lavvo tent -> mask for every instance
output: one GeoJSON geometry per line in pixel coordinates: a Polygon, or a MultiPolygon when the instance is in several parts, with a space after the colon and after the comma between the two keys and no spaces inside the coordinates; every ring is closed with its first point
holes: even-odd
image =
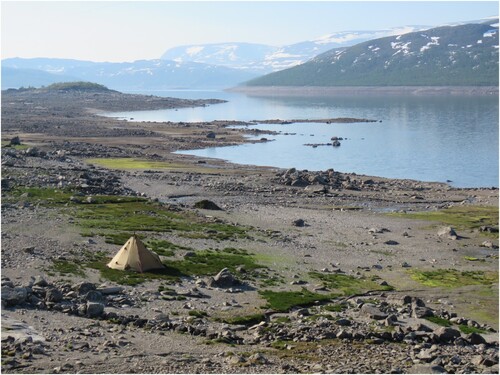
{"type": "Polygon", "coordinates": [[[164,268],[159,256],[155,253],[147,249],[141,240],[134,234],[122,247],[119,251],[107,265],[109,268],[121,270],[134,270],[139,272],[143,272],[148,270],[164,268]]]}

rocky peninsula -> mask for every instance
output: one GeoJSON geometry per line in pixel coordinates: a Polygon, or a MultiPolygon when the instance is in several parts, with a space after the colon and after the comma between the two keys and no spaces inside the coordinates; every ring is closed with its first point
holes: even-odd
{"type": "Polygon", "coordinates": [[[187,100],[123,94],[109,90],[74,87],[70,89],[31,89],[2,91],[2,372],[7,373],[480,373],[498,373],[498,189],[457,189],[444,184],[366,176],[332,170],[312,171],[245,166],[172,153],[177,150],[244,144],[249,129],[227,127],[241,122],[229,121],[190,123],[126,121],[99,115],[105,112],[217,105],[217,100],[187,100]],[[166,269],[142,273],[112,270],[104,266],[133,233],[161,257],[166,269]]]}

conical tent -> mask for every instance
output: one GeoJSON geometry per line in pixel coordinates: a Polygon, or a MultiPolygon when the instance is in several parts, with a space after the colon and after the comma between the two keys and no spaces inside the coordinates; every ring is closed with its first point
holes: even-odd
{"type": "Polygon", "coordinates": [[[155,253],[147,249],[141,240],[134,235],[126,242],[114,257],[107,265],[109,268],[121,270],[134,270],[139,272],[143,272],[148,270],[164,268],[159,256],[155,253]]]}

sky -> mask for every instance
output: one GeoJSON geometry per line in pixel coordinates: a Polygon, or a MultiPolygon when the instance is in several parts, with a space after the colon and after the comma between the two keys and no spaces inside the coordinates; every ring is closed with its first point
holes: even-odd
{"type": "Polygon", "coordinates": [[[20,57],[27,58],[44,57],[116,62],[157,59],[170,48],[182,45],[228,42],[258,43],[279,46],[314,39],[337,31],[376,30],[408,25],[424,25],[435,26],[456,22],[475,20],[498,15],[498,1],[290,1],[105,1],[7,1],[1,0],[1,58],[20,57]]]}

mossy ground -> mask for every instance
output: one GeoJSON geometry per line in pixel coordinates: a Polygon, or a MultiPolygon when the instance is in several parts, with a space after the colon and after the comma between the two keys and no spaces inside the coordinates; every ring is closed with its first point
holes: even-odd
{"type": "Polygon", "coordinates": [[[435,287],[454,288],[471,285],[490,285],[498,283],[498,272],[476,271],[460,271],[453,269],[437,269],[439,270],[425,271],[413,270],[409,271],[412,279],[424,285],[431,287],[435,287]]]}
{"type": "Polygon", "coordinates": [[[184,166],[180,164],[148,160],[132,158],[93,158],[91,159],[86,159],[87,163],[96,165],[111,169],[127,170],[128,169],[143,169],[152,170],[156,169],[160,170],[169,169],[169,170],[173,169],[182,170],[184,166]]]}
{"type": "MultiPolygon", "coordinates": [[[[498,228],[499,222],[499,211],[498,207],[490,206],[455,206],[449,208],[437,211],[416,212],[408,213],[392,213],[388,215],[404,218],[408,218],[440,222],[454,227],[461,230],[476,230],[483,226],[490,226],[498,228]]],[[[498,232],[494,233],[483,232],[483,234],[491,237],[498,238],[498,232]]]]}
{"type": "Polygon", "coordinates": [[[383,286],[373,280],[365,278],[357,278],[352,276],[341,274],[328,274],[316,272],[310,272],[309,275],[313,278],[321,280],[324,286],[329,289],[337,292],[341,292],[346,295],[351,295],[363,293],[372,290],[390,290],[394,289],[390,285],[383,286]]]}

